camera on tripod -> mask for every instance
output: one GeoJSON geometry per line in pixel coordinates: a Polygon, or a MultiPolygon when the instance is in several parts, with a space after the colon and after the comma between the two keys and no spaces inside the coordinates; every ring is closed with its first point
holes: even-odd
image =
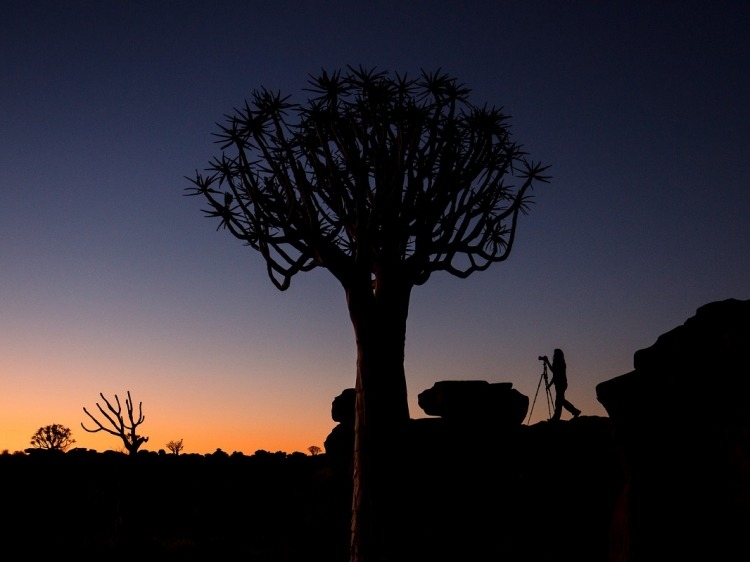
{"type": "Polygon", "coordinates": [[[543,361],[543,371],[540,377],[531,407],[529,411],[527,426],[530,421],[532,413],[534,408],[541,385],[544,383],[545,389],[545,394],[547,401],[547,406],[550,420],[552,417],[552,413],[553,399],[550,390],[550,386],[548,378],[548,365],[549,361],[547,356],[538,356],[538,360],[543,361]]]}

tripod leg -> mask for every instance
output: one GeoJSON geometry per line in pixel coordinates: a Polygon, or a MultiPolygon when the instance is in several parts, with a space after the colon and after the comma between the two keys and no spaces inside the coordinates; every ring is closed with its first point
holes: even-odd
{"type": "MultiPolygon", "coordinates": [[[[534,407],[539,391],[542,381],[545,377],[544,374],[542,374],[539,381],[534,397],[527,421],[527,425],[529,424],[534,407]]],[[[549,395],[549,391],[547,388],[546,390],[549,395]]],[[[548,407],[549,409],[549,405],[548,403],[548,407]]],[[[551,413],[550,416],[551,418],[551,413]]]]}

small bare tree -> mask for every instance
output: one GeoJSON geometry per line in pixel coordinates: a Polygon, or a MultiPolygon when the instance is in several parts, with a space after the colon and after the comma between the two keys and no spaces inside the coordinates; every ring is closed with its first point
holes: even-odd
{"type": "Polygon", "coordinates": [[[125,448],[130,455],[135,455],[142,444],[148,441],[148,437],[137,436],[137,427],[143,423],[145,418],[142,413],[142,402],[139,402],[139,408],[137,420],[133,414],[133,403],[130,394],[128,390],[125,405],[127,416],[127,423],[122,413],[122,409],[119,397],[115,395],[116,408],[100,392],[100,396],[106,405],[109,413],[98,403],[96,405],[100,412],[114,429],[107,428],[98,420],[84,407],[84,412],[93,420],[97,427],[96,429],[89,429],[82,422],[81,425],[85,431],[93,433],[104,431],[122,439],[125,448]]]}
{"type": "Polygon", "coordinates": [[[183,448],[183,438],[178,441],[169,441],[166,445],[167,449],[174,455],[179,455],[183,448]]]}
{"type": "Polygon", "coordinates": [[[72,437],[72,432],[68,427],[58,424],[51,424],[38,429],[31,439],[31,444],[33,448],[51,450],[64,451],[72,445],[76,441],[72,437]]]}

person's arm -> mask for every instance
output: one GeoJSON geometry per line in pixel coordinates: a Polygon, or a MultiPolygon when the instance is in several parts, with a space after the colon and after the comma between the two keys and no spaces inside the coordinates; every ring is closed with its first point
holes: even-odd
{"type": "Polygon", "coordinates": [[[549,368],[550,372],[552,373],[552,377],[550,378],[548,383],[546,384],[546,388],[548,389],[553,385],[554,381],[554,371],[550,362],[547,356],[543,357],[544,362],[549,368]]]}

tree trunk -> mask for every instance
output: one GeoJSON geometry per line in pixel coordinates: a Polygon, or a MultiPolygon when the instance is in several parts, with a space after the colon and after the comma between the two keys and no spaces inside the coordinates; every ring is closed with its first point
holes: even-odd
{"type": "Polygon", "coordinates": [[[367,287],[347,289],[347,298],[357,344],[357,372],[355,388],[355,430],[350,562],[381,562],[394,559],[403,531],[401,521],[404,511],[399,504],[404,500],[403,475],[399,469],[403,458],[403,440],[409,416],[404,361],[406,326],[411,285],[398,285],[389,291],[374,291],[368,279],[367,287]]]}

